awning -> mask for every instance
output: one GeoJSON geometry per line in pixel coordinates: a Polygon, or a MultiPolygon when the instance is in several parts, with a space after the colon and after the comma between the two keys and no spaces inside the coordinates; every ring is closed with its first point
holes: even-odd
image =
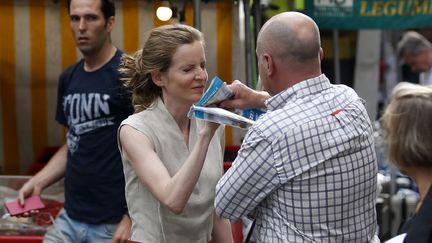
{"type": "Polygon", "coordinates": [[[432,0],[306,0],[305,13],[316,21],[320,29],[394,29],[417,28],[432,27],[432,0]]]}

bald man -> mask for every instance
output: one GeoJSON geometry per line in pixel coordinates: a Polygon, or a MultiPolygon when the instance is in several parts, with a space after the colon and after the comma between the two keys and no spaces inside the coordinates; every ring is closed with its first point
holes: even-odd
{"type": "Polygon", "coordinates": [[[259,242],[379,242],[376,233],[377,222],[375,209],[377,165],[372,134],[373,130],[362,99],[349,87],[342,85],[333,85],[321,71],[320,64],[323,54],[320,44],[320,35],[316,23],[306,15],[296,12],[286,12],[273,17],[264,24],[257,38],[257,53],[259,73],[265,92],[254,91],[237,81],[230,86],[235,94],[235,99],[222,104],[222,106],[239,108],[265,106],[268,111],[248,130],[238,155],[233,164],[217,184],[215,205],[217,214],[231,220],[236,220],[244,216],[251,216],[256,222],[255,236],[259,242]]]}

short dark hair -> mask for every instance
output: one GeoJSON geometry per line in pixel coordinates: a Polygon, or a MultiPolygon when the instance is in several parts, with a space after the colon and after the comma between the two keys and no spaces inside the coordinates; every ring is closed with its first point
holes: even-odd
{"type": "MultiPolygon", "coordinates": [[[[114,0],[100,0],[101,2],[101,10],[104,15],[105,20],[108,20],[109,17],[114,16],[115,16],[115,5],[114,0]]],[[[68,12],[70,15],[70,5],[72,0],[68,0],[66,1],[67,3],[68,12]]]]}

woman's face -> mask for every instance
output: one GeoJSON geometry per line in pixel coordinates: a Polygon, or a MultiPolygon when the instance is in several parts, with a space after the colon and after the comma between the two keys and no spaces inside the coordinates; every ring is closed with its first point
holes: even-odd
{"type": "Polygon", "coordinates": [[[181,45],[173,55],[171,65],[166,72],[161,75],[162,83],[162,88],[164,95],[164,99],[168,98],[176,102],[180,102],[189,105],[197,102],[201,97],[204,91],[208,76],[205,65],[206,65],[205,53],[204,48],[201,42],[196,41],[190,44],[181,45]]]}

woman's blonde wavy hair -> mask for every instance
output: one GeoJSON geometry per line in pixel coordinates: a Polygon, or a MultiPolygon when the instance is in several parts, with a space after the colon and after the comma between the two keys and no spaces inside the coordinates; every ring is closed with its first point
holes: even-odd
{"type": "Polygon", "coordinates": [[[200,41],[204,46],[204,39],[202,33],[198,30],[190,26],[181,24],[176,24],[172,25],[166,25],[158,27],[150,31],[146,40],[143,48],[132,55],[124,54],[121,60],[119,70],[120,74],[120,78],[125,86],[132,92],[132,102],[137,113],[150,107],[158,97],[162,96],[162,89],[153,83],[151,73],[154,71],[166,72],[170,66],[173,56],[179,46],[187,44],[191,44],[196,41],[200,41]]]}
{"type": "Polygon", "coordinates": [[[388,103],[382,118],[383,126],[386,130],[389,160],[401,169],[412,167],[421,167],[428,168],[432,167],[432,86],[425,86],[402,82],[395,86],[391,97],[388,103]]]}

